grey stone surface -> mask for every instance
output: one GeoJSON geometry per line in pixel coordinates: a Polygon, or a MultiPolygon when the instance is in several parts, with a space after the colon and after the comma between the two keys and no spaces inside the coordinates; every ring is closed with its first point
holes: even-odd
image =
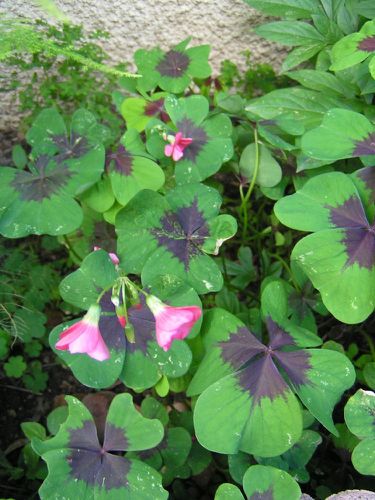
{"type": "MultiPolygon", "coordinates": [[[[282,58],[283,49],[259,37],[251,30],[266,19],[255,10],[251,8],[242,0],[70,0],[56,0],[56,3],[72,22],[82,23],[88,32],[99,28],[111,32],[111,38],[100,43],[111,56],[112,62],[130,61],[135,50],[139,48],[149,48],[158,45],[165,49],[189,36],[193,37],[192,44],[209,43],[212,48],[210,60],[214,70],[218,70],[221,61],[228,58],[243,64],[244,59],[240,52],[250,49],[252,53],[254,61],[268,62],[277,68],[282,58]]],[[[45,13],[28,0],[0,0],[0,14],[6,12],[10,15],[49,19],[45,13]]],[[[12,103],[13,94],[0,94],[0,129],[5,129],[17,124],[18,118],[12,103]]],[[[0,64],[0,74],[5,72],[0,64]]]]}
{"type": "MultiPolygon", "coordinates": [[[[364,490],[345,490],[347,491],[340,492],[336,494],[330,496],[325,500],[375,500],[375,493],[370,491],[364,490]]],[[[375,488],[375,483],[374,486],[375,488]]]]}

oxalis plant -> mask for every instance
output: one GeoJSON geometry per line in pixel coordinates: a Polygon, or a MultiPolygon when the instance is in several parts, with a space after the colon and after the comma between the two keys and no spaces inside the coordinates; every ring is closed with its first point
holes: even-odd
{"type": "Polygon", "coordinates": [[[26,134],[26,147],[14,157],[15,165],[0,168],[0,232],[5,238],[51,235],[69,251],[71,271],[58,286],[66,321],[51,330],[48,343],[64,367],[71,371],[79,383],[96,390],[115,390],[100,422],[78,398],[67,395],[63,415],[49,433],[24,431],[31,440],[30,452],[46,461],[48,471],[39,492],[41,498],[119,498],[144,499],[183,498],[173,486],[215,466],[222,471],[222,483],[215,486],[214,498],[298,499],[314,471],[313,456],[320,444],[353,452],[351,474],[375,475],[374,405],[375,353],[372,337],[375,288],[375,128],[373,111],[375,40],[367,2],[342,3],[338,10],[320,2],[247,2],[277,16],[285,6],[292,21],[280,21],[258,31],[271,39],[297,40],[289,31],[291,22],[299,28],[298,48],[288,55],[287,66],[311,59],[310,67],[288,72],[290,86],[247,101],[242,96],[223,89],[211,75],[208,46],[190,47],[190,38],[164,52],[159,48],[137,51],[134,58],[141,78],[123,77],[113,97],[126,129],[117,144],[109,139],[114,136],[92,113],[80,108],[66,120],[53,108],[43,109],[26,134]],[[345,344],[346,332],[358,332],[358,344],[345,344]],[[309,34],[315,41],[302,51],[302,39],[309,34]],[[335,35],[326,41],[323,33],[328,26],[335,35]],[[339,330],[341,345],[330,333],[339,330]]]}

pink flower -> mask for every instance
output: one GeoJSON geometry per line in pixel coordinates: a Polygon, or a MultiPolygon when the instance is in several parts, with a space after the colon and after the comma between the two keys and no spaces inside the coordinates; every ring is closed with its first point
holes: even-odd
{"type": "Polygon", "coordinates": [[[68,350],[71,354],[80,353],[85,353],[92,358],[100,361],[104,361],[110,357],[109,351],[102,337],[98,326],[101,310],[99,305],[95,304],[89,307],[89,309],[85,316],[79,321],[68,328],[61,333],[58,341],[55,346],[58,350],[68,350]]]}
{"type": "MultiPolygon", "coordinates": [[[[115,266],[119,265],[120,262],[118,256],[114,253],[108,253],[109,256],[112,262],[115,266]]],[[[101,249],[101,247],[95,246],[94,247],[94,251],[102,250],[101,249]]]]}
{"type": "Polygon", "coordinates": [[[175,136],[167,136],[166,138],[170,143],[165,146],[164,152],[167,157],[172,157],[174,161],[180,160],[183,156],[183,152],[186,147],[192,143],[193,139],[191,138],[184,138],[181,132],[177,132],[175,136]]]}
{"type": "Polygon", "coordinates": [[[159,346],[162,347],[164,351],[168,351],[170,348],[173,340],[178,339],[183,339],[187,337],[195,323],[200,317],[202,313],[201,309],[197,306],[175,307],[169,306],[165,304],[155,296],[149,295],[146,300],[148,306],[154,315],[156,323],[156,339],[159,346]]]}

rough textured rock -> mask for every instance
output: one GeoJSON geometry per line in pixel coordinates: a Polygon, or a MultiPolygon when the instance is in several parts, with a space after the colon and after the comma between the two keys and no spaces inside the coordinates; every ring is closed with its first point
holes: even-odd
{"type": "MultiPolygon", "coordinates": [[[[100,2],[96,0],[56,0],[56,3],[67,16],[74,22],[83,24],[88,32],[99,28],[111,32],[111,38],[101,43],[104,48],[111,56],[113,62],[130,61],[135,50],[141,47],[148,48],[158,45],[165,49],[189,36],[193,36],[193,44],[209,43],[212,47],[210,60],[215,70],[219,69],[221,60],[229,58],[233,61],[243,63],[244,59],[240,52],[251,49],[254,61],[266,61],[277,67],[282,57],[282,49],[256,36],[252,29],[265,20],[256,10],[252,9],[242,0],[173,0],[112,0],[100,2]]],[[[23,0],[0,0],[0,14],[6,12],[12,15],[34,18],[46,18],[45,14],[30,2],[23,0]]],[[[0,129],[6,129],[17,124],[17,117],[12,111],[12,93],[0,94],[0,129]]],[[[0,64],[0,74],[5,71],[0,64]]]]}
{"type": "Polygon", "coordinates": [[[370,491],[364,490],[345,490],[347,491],[340,492],[336,494],[330,496],[325,500],[375,500],[375,493],[370,491]]]}

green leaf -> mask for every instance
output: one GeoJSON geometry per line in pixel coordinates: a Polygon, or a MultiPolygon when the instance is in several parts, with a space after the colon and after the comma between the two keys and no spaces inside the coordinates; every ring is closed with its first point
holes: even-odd
{"type": "Polygon", "coordinates": [[[131,201],[118,215],[116,221],[118,240],[118,253],[128,273],[142,273],[142,281],[146,286],[162,275],[172,275],[183,280],[201,294],[217,291],[222,287],[222,276],[216,264],[205,252],[217,253],[222,243],[236,232],[235,220],[229,216],[217,218],[221,200],[217,191],[201,184],[190,184],[170,190],[165,197],[151,191],[145,190],[137,194],[131,201]],[[194,229],[194,245],[189,241],[192,226],[194,229]],[[225,225],[220,223],[225,220],[225,225]]]}
{"type": "Polygon", "coordinates": [[[38,361],[34,361],[29,365],[28,372],[22,376],[22,380],[26,388],[34,392],[41,392],[45,390],[47,386],[48,378],[49,378],[48,373],[43,372],[42,368],[42,364],[38,361]]]}
{"type": "Polygon", "coordinates": [[[12,149],[12,160],[16,167],[20,169],[22,169],[26,166],[27,162],[27,156],[25,151],[21,145],[14,145],[12,149]]]}
{"type": "Polygon", "coordinates": [[[46,431],[44,427],[40,424],[36,422],[22,422],[21,424],[21,428],[26,437],[30,440],[35,437],[40,439],[43,440],[46,438],[46,431]]]}
{"type": "Polygon", "coordinates": [[[192,138],[192,143],[185,148],[183,157],[175,163],[175,174],[177,184],[195,183],[203,180],[217,172],[223,163],[231,158],[233,154],[233,146],[231,137],[232,127],[230,118],[223,114],[208,115],[209,111],[209,101],[201,95],[193,95],[186,98],[167,97],[165,101],[165,107],[174,126],[174,130],[170,130],[159,122],[151,124],[147,130],[147,149],[151,154],[160,159],[165,158],[164,150],[166,143],[161,132],[169,133],[181,132],[183,137],[192,138]]]}
{"type": "Polygon", "coordinates": [[[366,382],[370,389],[371,389],[375,390],[375,362],[370,362],[365,365],[363,372],[364,377],[366,382]]]}
{"type": "MultiPolygon", "coordinates": [[[[347,106],[344,101],[339,98],[322,94],[316,91],[295,87],[275,90],[257,99],[250,101],[246,108],[247,111],[266,120],[278,118],[283,115],[287,115],[289,119],[294,120],[296,124],[302,125],[305,129],[309,129],[319,125],[326,112],[333,108],[342,106],[343,107],[347,106]]],[[[300,134],[304,133],[302,127],[300,134]]]]}
{"type": "Polygon", "coordinates": [[[117,380],[122,370],[125,357],[125,337],[124,330],[118,321],[115,309],[110,300],[111,293],[110,288],[118,277],[118,272],[108,254],[101,249],[88,255],[83,261],[79,269],[65,278],[60,285],[60,293],[64,300],[80,308],[87,310],[91,305],[96,303],[100,293],[108,289],[100,303],[102,308],[99,326],[103,339],[110,351],[110,358],[102,362],[91,358],[85,354],[72,354],[66,350],[56,350],[55,345],[61,333],[75,321],[64,323],[54,328],[50,334],[50,344],[55,353],[68,364],[77,379],[82,383],[90,387],[101,388],[110,386],[117,380]]]}
{"type": "Polygon", "coordinates": [[[134,57],[139,72],[142,76],[137,86],[138,90],[143,91],[148,91],[158,86],[163,90],[176,94],[182,93],[189,85],[192,78],[206,78],[211,74],[211,70],[208,60],[210,49],[209,45],[203,45],[191,48],[187,48],[187,44],[183,43],[171,48],[168,52],[164,53],[160,48],[156,48],[149,51],[142,49],[136,51],[134,57]]]}
{"type": "MultiPolygon", "coordinates": [[[[259,149],[258,170],[256,180],[257,184],[262,187],[272,187],[277,185],[280,181],[282,177],[282,171],[279,163],[275,160],[267,147],[263,145],[259,145],[259,149]]],[[[257,149],[255,143],[252,143],[245,147],[241,155],[240,162],[240,173],[250,182],[253,177],[257,159],[257,149]]]]}
{"type": "Polygon", "coordinates": [[[341,39],[334,45],[331,52],[332,62],[331,70],[338,71],[345,69],[360,63],[361,62],[371,55],[374,55],[375,50],[373,41],[375,34],[375,21],[372,20],[365,23],[362,27],[360,31],[356,33],[352,33],[341,39]]]}
{"type": "Polygon", "coordinates": [[[249,5],[267,14],[280,17],[284,17],[288,19],[292,19],[309,18],[313,14],[321,13],[321,7],[313,0],[245,0],[249,5]]]}
{"type": "Polygon", "coordinates": [[[25,371],[27,367],[27,366],[24,360],[23,356],[11,356],[8,360],[4,365],[4,368],[5,372],[8,377],[20,378],[25,371]]]}
{"type": "Polygon", "coordinates": [[[254,459],[248,454],[243,452],[239,452],[235,454],[228,456],[228,461],[229,471],[231,476],[235,482],[242,485],[243,477],[250,465],[254,465],[254,459]]]}
{"type": "Polygon", "coordinates": [[[344,413],[345,417],[345,421],[350,431],[361,439],[370,438],[375,438],[375,393],[371,391],[366,391],[359,389],[348,401],[345,407],[344,413]]]}
{"type": "Polygon", "coordinates": [[[107,175],[101,179],[93,186],[89,189],[84,192],[81,196],[81,200],[89,207],[93,210],[101,213],[106,211],[111,208],[115,201],[115,197],[112,190],[111,185],[110,179],[107,175]]]}
{"type": "Polygon", "coordinates": [[[242,290],[246,288],[247,285],[255,279],[256,275],[256,270],[253,263],[253,255],[250,247],[240,247],[238,251],[238,261],[226,259],[225,263],[225,267],[227,275],[232,276],[231,283],[234,286],[242,290]]]}
{"type": "Polygon", "coordinates": [[[301,496],[301,491],[297,482],[287,473],[273,467],[259,465],[255,465],[250,467],[244,476],[243,483],[245,492],[248,498],[256,497],[257,496],[261,498],[266,495],[273,498],[273,500],[284,500],[288,497],[288,500],[299,500],[301,496]]]}
{"type": "Polygon", "coordinates": [[[143,415],[147,418],[156,418],[161,421],[164,426],[168,424],[169,418],[168,413],[163,405],[158,401],[154,398],[150,396],[142,400],[141,407],[141,411],[143,415]]]}
{"type": "Polygon", "coordinates": [[[24,343],[30,342],[32,338],[40,338],[44,336],[45,330],[46,316],[38,311],[26,308],[24,308],[16,311],[16,312],[13,318],[12,327],[12,335],[17,338],[20,338],[24,343]]]}
{"type": "Polygon", "coordinates": [[[112,189],[116,200],[123,206],[127,204],[137,193],[143,189],[158,190],[163,186],[165,179],[164,172],[147,154],[138,132],[134,130],[128,130],[121,139],[121,143],[117,150],[107,155],[107,162],[112,189]]]}
{"type": "Polygon", "coordinates": [[[47,427],[50,434],[55,435],[58,433],[60,426],[64,423],[68,416],[68,407],[64,405],[65,406],[60,406],[56,408],[49,413],[47,417],[47,427]]]}
{"type": "Polygon", "coordinates": [[[375,393],[371,391],[366,391],[359,389],[349,400],[345,407],[344,411],[345,421],[350,431],[362,440],[355,448],[352,455],[352,461],[354,466],[361,474],[368,475],[375,475],[375,393]]]}
{"type": "Polygon", "coordinates": [[[31,160],[28,171],[5,167],[0,170],[0,231],[4,236],[13,238],[34,234],[60,235],[70,233],[81,225],[83,215],[80,207],[74,198],[99,180],[104,166],[105,153],[102,141],[106,138],[103,127],[97,124],[95,117],[86,110],[78,110],[73,114],[69,134],[62,118],[53,107],[43,111],[38,115],[27,135],[27,139],[32,147],[31,160]]]}
{"type": "Polygon", "coordinates": [[[290,51],[284,60],[282,64],[282,71],[285,72],[312,58],[319,52],[324,48],[323,44],[319,43],[309,45],[305,45],[297,47],[290,51]]]}
{"type": "Polygon", "coordinates": [[[160,92],[157,92],[150,97],[149,100],[139,97],[129,97],[124,100],[121,106],[121,112],[126,122],[128,129],[134,129],[141,133],[152,118],[157,118],[164,119],[163,121],[167,120],[168,116],[164,107],[164,97],[168,94],[160,92]]]}
{"type": "Polygon", "coordinates": [[[255,29],[255,32],[259,35],[269,40],[281,43],[285,45],[297,46],[301,45],[304,46],[324,42],[324,37],[311,25],[305,22],[297,21],[276,21],[261,26],[255,29]]]}
{"type": "Polygon", "coordinates": [[[82,309],[87,310],[91,305],[97,301],[99,295],[103,290],[108,289],[113,285],[118,276],[116,269],[108,254],[103,250],[99,250],[91,253],[82,261],[80,268],[63,279],[59,287],[62,298],[71,304],[82,309]]]}
{"type": "Polygon", "coordinates": [[[159,421],[146,419],[134,408],[130,394],[119,394],[112,400],[108,413],[104,431],[104,440],[102,444],[98,440],[97,430],[92,416],[85,406],[75,398],[67,396],[69,412],[68,418],[60,427],[55,437],[44,441],[34,438],[32,442],[33,449],[47,462],[49,473],[39,492],[41,499],[57,498],[63,490],[65,498],[78,497],[87,500],[91,498],[114,498],[120,496],[125,499],[139,500],[166,499],[169,494],[162,488],[160,477],[154,470],[141,462],[124,457],[123,452],[132,450],[137,451],[149,449],[157,445],[163,437],[163,427],[159,421]],[[88,469],[87,464],[92,464],[88,469]]]}
{"type": "MultiPolygon", "coordinates": [[[[275,212],[280,221],[290,227],[300,230],[316,232],[300,240],[294,248],[291,257],[292,261],[296,261],[322,295],[323,303],[334,316],[347,323],[357,323],[365,320],[374,310],[375,282],[375,268],[371,227],[366,215],[367,204],[363,205],[355,184],[350,177],[340,172],[332,172],[317,176],[311,179],[295,194],[278,201],[275,206],[275,212]]],[[[369,202],[371,193],[371,170],[363,169],[360,174],[364,178],[361,182],[369,188],[362,192],[369,202]]]]}
{"type": "Polygon", "coordinates": [[[364,116],[358,113],[347,110],[334,108],[326,113],[320,126],[306,133],[302,138],[301,147],[303,152],[307,155],[311,157],[329,162],[331,162],[341,159],[371,154],[375,155],[375,146],[372,145],[372,137],[375,133],[375,126],[364,116]]]}
{"type": "Polygon", "coordinates": [[[222,483],[216,491],[215,495],[214,500],[243,500],[244,498],[239,488],[232,484],[228,483],[222,483]]]}
{"type": "Polygon", "coordinates": [[[303,86],[310,89],[323,92],[326,94],[341,95],[350,98],[354,96],[355,92],[355,88],[344,80],[326,71],[322,71],[309,69],[304,69],[286,73],[286,76],[295,80],[303,86]]]}
{"type": "Polygon", "coordinates": [[[302,418],[300,407],[294,394],[296,393],[314,416],[330,430],[335,431],[331,416],[333,408],[344,391],[353,384],[355,377],[354,369],[345,356],[333,351],[303,348],[318,345],[321,341],[317,336],[290,321],[288,305],[279,290],[279,283],[271,282],[262,293],[262,308],[270,337],[269,347],[289,378],[283,379],[272,359],[266,355],[267,348],[239,322],[237,318],[224,311],[216,309],[205,314],[202,335],[206,354],[188,388],[188,395],[193,396],[199,394],[194,413],[195,432],[200,443],[209,449],[221,453],[232,454],[240,450],[266,457],[276,456],[286,451],[300,438],[302,431],[302,418]]]}
{"type": "Polygon", "coordinates": [[[372,0],[359,0],[358,4],[354,6],[355,11],[359,14],[366,18],[373,19],[375,16],[375,6],[372,0]]]}

